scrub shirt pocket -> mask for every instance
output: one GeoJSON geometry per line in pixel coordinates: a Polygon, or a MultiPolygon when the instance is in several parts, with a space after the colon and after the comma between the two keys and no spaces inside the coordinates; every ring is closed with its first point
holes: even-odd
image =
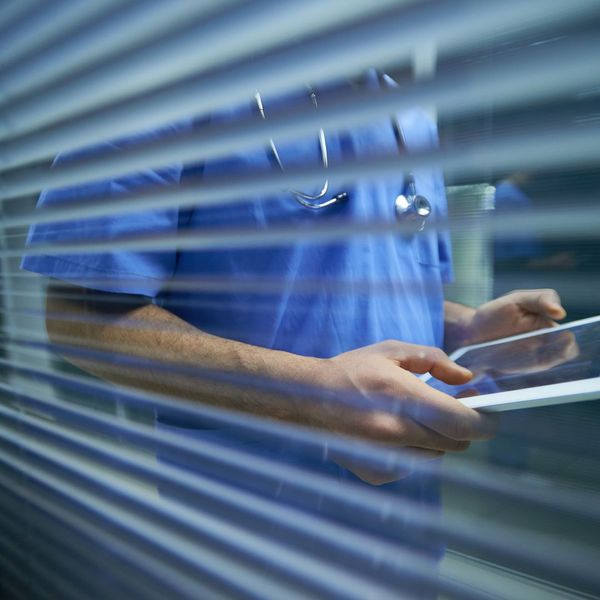
{"type": "Polygon", "coordinates": [[[416,253],[419,264],[432,267],[440,268],[440,258],[437,232],[433,231],[428,232],[426,226],[425,230],[416,234],[416,253]]]}

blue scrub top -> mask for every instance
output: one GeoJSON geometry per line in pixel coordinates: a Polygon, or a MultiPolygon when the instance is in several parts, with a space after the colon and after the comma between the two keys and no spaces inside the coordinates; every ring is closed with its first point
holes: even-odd
{"type": "MultiPolygon", "coordinates": [[[[184,210],[170,209],[31,227],[28,245],[69,240],[114,239],[139,233],[169,233],[190,228],[213,229],[238,227],[250,231],[268,231],[271,227],[295,225],[299,235],[284,246],[219,250],[143,252],[127,251],[61,256],[29,256],[23,260],[22,268],[98,290],[143,294],[205,332],[261,346],[323,358],[389,338],[435,346],[443,346],[443,283],[451,278],[450,244],[446,234],[425,230],[409,239],[396,234],[354,236],[341,242],[309,243],[302,241],[302,232],[318,222],[394,220],[394,198],[405,189],[400,166],[397,176],[384,179],[363,177],[343,189],[331,189],[332,195],[347,190],[349,201],[323,210],[310,210],[299,205],[289,192],[244,198],[233,204],[184,210]],[[239,290],[230,285],[220,291],[164,291],[164,283],[174,279],[240,283],[239,290]],[[327,284],[342,282],[344,290],[328,289],[327,284]],[[260,285],[258,290],[248,291],[243,284],[260,285]]],[[[67,201],[88,202],[120,197],[150,184],[161,186],[196,177],[206,181],[216,176],[268,172],[274,168],[268,150],[262,147],[198,165],[175,164],[161,170],[148,170],[121,178],[42,192],[38,206],[55,206],[67,201]]],[[[342,132],[326,132],[330,163],[400,153],[390,119],[342,132]]],[[[398,115],[408,151],[420,150],[437,145],[436,127],[424,111],[416,109],[398,115]]],[[[321,164],[316,132],[294,143],[276,143],[284,166],[321,164]]],[[[441,173],[423,168],[414,173],[417,192],[429,198],[437,218],[443,217],[447,210],[441,173]]],[[[196,126],[192,121],[58,157],[55,166],[86,154],[119,149],[143,140],[196,126]]],[[[202,435],[232,446],[251,444],[233,434],[196,424],[170,422],[165,416],[163,427],[178,427],[186,435],[202,435]]],[[[269,446],[257,450],[252,450],[353,478],[335,464],[295,455],[291,449],[269,446]]],[[[422,477],[416,475],[395,486],[418,498],[435,495],[422,477]]],[[[212,121],[232,121],[257,109],[250,101],[244,106],[215,115],[212,121]]],[[[267,117],[286,101],[263,98],[267,117]]],[[[376,76],[371,75],[368,85],[379,85],[376,76]]]]}
{"type": "MultiPolygon", "coordinates": [[[[331,189],[332,194],[348,190],[350,201],[326,209],[311,210],[301,206],[288,191],[278,195],[245,198],[236,203],[188,210],[170,209],[31,227],[28,244],[76,240],[111,239],[150,232],[166,234],[188,228],[211,230],[234,228],[267,232],[271,227],[295,225],[299,235],[285,246],[220,250],[152,252],[119,251],[96,254],[25,257],[22,268],[100,290],[142,294],[194,325],[210,333],[262,346],[311,356],[326,357],[389,338],[436,346],[443,345],[443,283],[451,278],[450,250],[447,235],[426,230],[408,239],[396,234],[354,236],[341,242],[303,243],[302,231],[317,223],[353,220],[360,222],[394,220],[394,198],[405,189],[400,168],[397,176],[386,179],[363,178],[343,189],[331,189]],[[173,279],[240,283],[240,288],[219,292],[163,291],[164,283],[173,279]],[[328,290],[326,285],[342,283],[344,290],[328,290]],[[260,287],[248,292],[244,284],[260,287]]],[[[270,171],[273,167],[267,149],[259,148],[201,165],[172,165],[162,170],[149,170],[120,178],[43,192],[37,206],[49,207],[69,201],[90,202],[122,196],[148,185],[172,184],[199,175],[205,180],[217,176],[270,171]]],[[[340,133],[326,133],[330,163],[399,152],[390,120],[340,133]]],[[[437,144],[436,127],[424,112],[417,109],[398,115],[408,150],[420,150],[437,144]]],[[[284,165],[321,164],[316,133],[301,141],[277,145],[284,165]]],[[[438,172],[422,169],[415,173],[417,192],[428,197],[438,218],[447,214],[442,178],[438,172]]],[[[56,158],[55,167],[86,154],[118,149],[176,130],[195,126],[188,122],[56,158]]],[[[219,114],[213,120],[231,121],[253,110],[249,105],[219,114]]],[[[267,117],[282,100],[271,103],[264,98],[267,117]]]]}

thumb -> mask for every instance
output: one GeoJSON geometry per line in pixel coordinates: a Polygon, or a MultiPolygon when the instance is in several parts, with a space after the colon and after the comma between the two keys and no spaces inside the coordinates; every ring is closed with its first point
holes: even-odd
{"type": "Polygon", "coordinates": [[[563,319],[566,315],[566,311],[562,306],[560,298],[557,292],[552,289],[545,289],[541,290],[534,290],[518,293],[521,297],[516,300],[525,310],[532,313],[546,316],[552,319],[563,319]]]}

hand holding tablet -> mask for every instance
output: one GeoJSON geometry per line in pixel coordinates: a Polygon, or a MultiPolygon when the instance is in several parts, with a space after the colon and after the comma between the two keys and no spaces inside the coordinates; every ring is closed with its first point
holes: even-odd
{"type": "Polygon", "coordinates": [[[595,399],[600,398],[600,316],[480,344],[464,347],[451,354],[450,358],[473,372],[475,377],[467,384],[458,386],[448,385],[427,375],[425,381],[436,389],[458,398],[469,407],[484,411],[502,411],[595,399]]]}

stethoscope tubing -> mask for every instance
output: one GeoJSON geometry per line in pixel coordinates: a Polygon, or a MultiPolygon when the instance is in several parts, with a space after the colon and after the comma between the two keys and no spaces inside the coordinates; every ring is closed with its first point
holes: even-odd
{"type": "MultiPolygon", "coordinates": [[[[325,179],[324,183],[319,192],[313,195],[302,192],[298,190],[288,190],[300,204],[311,209],[321,209],[336,203],[339,195],[324,202],[315,202],[326,196],[329,189],[329,180],[325,179]]],[[[324,130],[320,128],[318,134],[319,146],[322,164],[326,170],[328,167],[328,150],[324,130]]],[[[269,138],[269,145],[270,152],[274,160],[282,172],[286,171],[277,149],[273,138],[269,138]]],[[[266,115],[260,92],[255,92],[255,100],[261,117],[266,121],[266,115]]],[[[315,107],[318,106],[315,92],[309,88],[309,95],[315,107]]]]}
{"type": "MultiPolygon", "coordinates": [[[[394,205],[397,218],[401,218],[405,215],[420,219],[419,231],[423,229],[424,222],[431,212],[431,206],[426,197],[417,194],[414,174],[409,170],[404,176],[405,183],[403,192],[397,196],[394,205]]],[[[319,210],[348,199],[348,192],[343,192],[322,202],[317,202],[327,195],[329,188],[329,180],[325,179],[323,186],[317,194],[308,194],[298,190],[288,190],[300,205],[313,210],[319,210]]],[[[398,118],[393,116],[391,122],[398,150],[403,153],[408,151],[406,140],[398,118]]],[[[325,131],[321,127],[318,132],[318,136],[321,161],[326,170],[328,167],[328,152],[325,131]]],[[[274,141],[271,137],[268,144],[270,154],[280,170],[286,171],[274,141]]],[[[256,91],[255,100],[259,113],[263,120],[266,120],[266,114],[260,93],[256,91]]],[[[313,89],[309,87],[309,96],[316,109],[318,106],[316,95],[313,89]]]]}

